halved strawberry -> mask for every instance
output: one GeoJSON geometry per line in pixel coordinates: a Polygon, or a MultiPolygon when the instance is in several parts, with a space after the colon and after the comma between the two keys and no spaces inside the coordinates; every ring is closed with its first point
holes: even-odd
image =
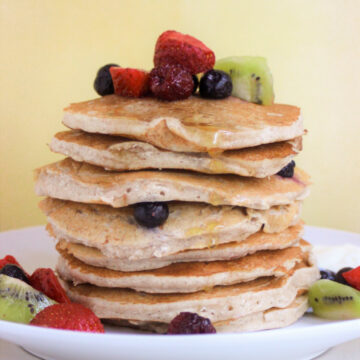
{"type": "Polygon", "coordinates": [[[358,290],[360,290],[360,266],[358,266],[358,267],[352,270],[345,272],[342,273],[342,275],[345,279],[347,283],[358,290]]]}
{"type": "Polygon", "coordinates": [[[40,268],[35,270],[29,279],[31,286],[40,291],[52,299],[60,303],[69,303],[71,302],[61,285],[53,270],[48,268],[40,268]]]}
{"type": "Polygon", "coordinates": [[[213,51],[209,49],[206,45],[197,39],[189,35],[187,35],[174,31],[165,31],[158,39],[155,48],[154,61],[155,67],[169,64],[173,65],[180,64],[193,75],[212,69],[215,63],[215,55],[213,51]]]}
{"type": "Polygon", "coordinates": [[[91,332],[104,333],[104,328],[98,317],[89,309],[80,304],[72,303],[70,304],[56,304],[48,307],[38,313],[30,323],[32,325],[67,330],[91,332]]]}
{"type": "Polygon", "coordinates": [[[113,82],[115,94],[126,97],[140,97],[146,95],[149,91],[149,73],[145,71],[131,68],[111,67],[110,72],[113,82]]]}

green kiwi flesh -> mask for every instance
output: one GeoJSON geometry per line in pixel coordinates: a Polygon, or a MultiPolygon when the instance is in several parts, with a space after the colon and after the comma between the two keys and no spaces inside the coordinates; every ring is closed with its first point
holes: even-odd
{"type": "Polygon", "coordinates": [[[311,286],[308,293],[310,306],[312,307],[314,314],[320,317],[328,319],[336,320],[360,318],[360,292],[349,286],[338,283],[334,281],[322,279],[316,282],[311,286]]]}
{"type": "Polygon", "coordinates": [[[39,312],[45,308],[56,303],[42,293],[36,290],[21,280],[4,275],[0,275],[0,319],[20,323],[29,323],[35,316],[39,312]]]}
{"type": "Polygon", "coordinates": [[[232,95],[241,99],[258,104],[267,105],[273,104],[274,99],[273,82],[272,75],[268,66],[266,59],[262,57],[242,56],[234,56],[221,59],[216,62],[214,69],[222,70],[229,74],[233,83],[233,88],[232,95]]]}

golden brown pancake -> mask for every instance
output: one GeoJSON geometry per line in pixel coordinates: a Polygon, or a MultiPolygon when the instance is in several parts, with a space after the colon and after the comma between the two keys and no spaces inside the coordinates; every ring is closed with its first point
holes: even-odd
{"type": "Polygon", "coordinates": [[[302,143],[302,137],[287,141],[269,144],[238,150],[232,150],[226,151],[221,154],[195,153],[176,152],[160,149],[148,143],[109,135],[93,134],[73,130],[57,133],[50,143],[50,149],[55,152],[61,153],[77,161],[88,163],[111,170],[123,171],[147,169],[180,169],[212,174],[230,173],[242,176],[250,176],[262,178],[275,174],[288,164],[301,149],[302,143]]]}
{"type": "Polygon", "coordinates": [[[214,207],[209,205],[197,203],[169,203],[169,216],[163,225],[155,228],[147,228],[140,225],[135,221],[132,208],[122,208],[118,209],[102,205],[92,205],[47,198],[40,203],[40,208],[46,215],[56,238],[97,248],[107,256],[123,258],[130,260],[164,256],[188,249],[200,249],[224,243],[244,240],[261,229],[266,232],[273,232],[285,230],[289,226],[298,222],[299,216],[299,203],[289,205],[276,207],[264,211],[225,206],[214,207]]]}
{"type": "MultiPolygon", "coordinates": [[[[99,267],[122,271],[139,271],[155,269],[164,267],[174,263],[201,261],[211,261],[232,260],[252,254],[258,251],[282,249],[293,246],[298,242],[303,233],[303,223],[301,220],[297,225],[291,226],[279,233],[268,233],[260,231],[250,236],[246,239],[240,242],[232,242],[197,250],[187,250],[159,258],[154,258],[135,260],[130,260],[126,258],[118,258],[111,254],[111,256],[106,256],[97,248],[85,246],[81,244],[68,242],[60,238],[56,246],[87,264],[99,267]]],[[[50,225],[48,225],[48,231],[54,237],[56,237],[50,225]]]]}
{"type": "Polygon", "coordinates": [[[210,289],[215,286],[233,285],[242,282],[250,281],[260,277],[279,277],[283,276],[298,263],[305,260],[311,248],[310,244],[302,239],[297,246],[287,248],[282,250],[262,251],[234,260],[223,261],[176,263],[167,266],[160,269],[134,272],[124,272],[91,266],[80,261],[59,246],[56,247],[60,255],[56,270],[64,280],[71,281],[75,284],[87,283],[101,287],[122,288],[127,288],[148,293],[187,293],[210,289]]]}
{"type": "Polygon", "coordinates": [[[122,136],[137,139],[171,151],[184,152],[202,152],[245,148],[270,143],[292,139],[303,134],[303,126],[299,108],[294,106],[278,104],[264,106],[246,102],[234,97],[218,100],[211,100],[193,96],[185,100],[170,102],[160,101],[152,97],[134,99],[113,95],[103,97],[88,101],[72,104],[64,110],[63,123],[70,128],[83,130],[87,132],[122,136]]]}
{"type": "Polygon", "coordinates": [[[258,209],[267,209],[272,206],[288,204],[296,200],[301,200],[308,196],[310,180],[308,175],[296,166],[293,178],[286,178],[276,175],[262,179],[243,177],[232,175],[208,175],[189,172],[161,171],[110,172],[98,167],[68,159],[44,166],[36,170],[36,193],[41,196],[48,196],[61,199],[87,203],[107,204],[116,207],[122,207],[136,203],[143,202],[170,201],[181,201],[202,202],[214,205],[226,205],[241,206],[258,209]]]}
{"type": "Polygon", "coordinates": [[[235,319],[250,314],[276,307],[287,307],[294,301],[299,291],[308,289],[319,277],[319,271],[312,263],[311,255],[307,262],[299,263],[284,276],[280,277],[262,277],[252,281],[226,286],[218,286],[206,291],[182,294],[151,294],[138,292],[129,289],[107,288],[86,284],[76,286],[69,282],[63,281],[63,285],[72,301],[81,303],[94,311],[96,315],[102,319],[152,321],[168,323],[177,315],[183,311],[193,312],[208,318],[213,322],[235,319]]]}

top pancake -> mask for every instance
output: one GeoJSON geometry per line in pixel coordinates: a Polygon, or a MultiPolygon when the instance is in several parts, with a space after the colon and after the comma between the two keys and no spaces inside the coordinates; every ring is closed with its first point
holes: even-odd
{"type": "Polygon", "coordinates": [[[211,100],[193,96],[185,100],[172,102],[163,102],[150,97],[133,99],[112,95],[108,95],[100,98],[71,105],[65,109],[63,123],[70,128],[83,130],[87,132],[114,135],[119,135],[144,141],[165,149],[180,152],[210,152],[233,149],[238,149],[292,139],[303,134],[303,126],[299,107],[279,104],[264,106],[246,102],[234,97],[230,97],[222,100],[211,100]]]}

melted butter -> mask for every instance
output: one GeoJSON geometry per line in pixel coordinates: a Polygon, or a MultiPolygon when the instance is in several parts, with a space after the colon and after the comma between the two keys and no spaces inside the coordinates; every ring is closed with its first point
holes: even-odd
{"type": "MultiPolygon", "coordinates": [[[[212,172],[217,173],[222,173],[226,172],[227,168],[222,161],[221,161],[217,159],[211,159],[210,161],[209,168],[212,172]]],[[[210,153],[209,151],[209,155],[212,156],[210,153]]]]}
{"type": "Polygon", "coordinates": [[[212,291],[214,287],[210,286],[206,286],[208,287],[204,287],[203,290],[204,292],[208,292],[212,291]]]}
{"type": "Polygon", "coordinates": [[[214,206],[216,206],[220,205],[224,203],[224,198],[219,195],[213,192],[212,194],[211,192],[209,199],[209,203],[214,206]]]}
{"type": "Polygon", "coordinates": [[[210,222],[204,227],[195,227],[191,228],[186,231],[186,236],[190,237],[200,235],[206,233],[210,233],[214,232],[219,225],[221,225],[219,222],[215,221],[211,222],[210,222]]]}

